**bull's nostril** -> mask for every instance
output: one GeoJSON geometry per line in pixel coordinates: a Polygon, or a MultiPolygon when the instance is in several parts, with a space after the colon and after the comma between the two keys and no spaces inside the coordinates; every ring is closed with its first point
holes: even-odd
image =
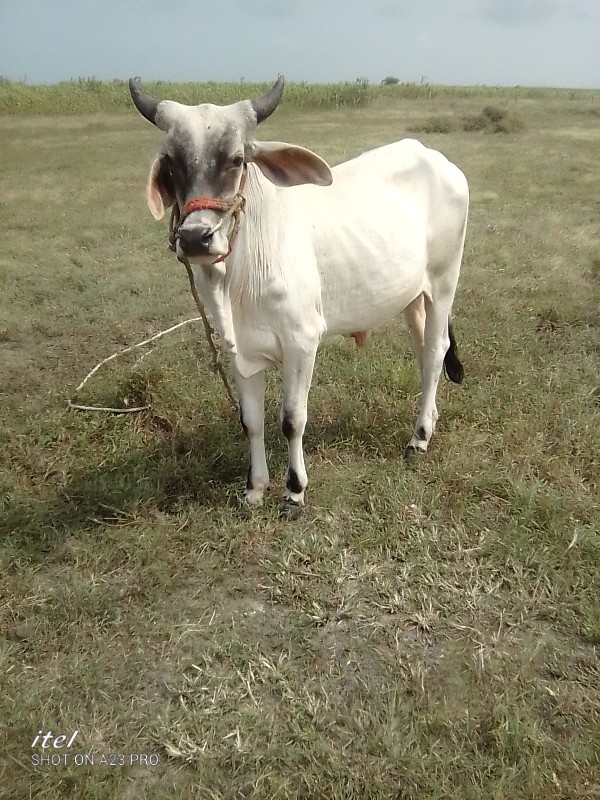
{"type": "Polygon", "coordinates": [[[192,228],[181,227],[178,232],[179,242],[181,249],[189,253],[199,252],[209,247],[212,241],[214,231],[211,228],[203,226],[195,226],[192,228]]]}

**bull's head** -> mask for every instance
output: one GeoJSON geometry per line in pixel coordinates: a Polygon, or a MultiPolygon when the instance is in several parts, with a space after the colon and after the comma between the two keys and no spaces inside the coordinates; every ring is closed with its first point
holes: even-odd
{"type": "Polygon", "coordinates": [[[210,263],[229,252],[226,203],[240,190],[246,163],[254,162],[266,177],[278,186],[291,186],[306,183],[328,185],[332,182],[331,170],[322,159],[310,151],[294,145],[278,142],[257,142],[252,135],[256,126],[271,115],[281,100],[285,80],[281,75],[272,88],[262,97],[225,106],[206,104],[191,106],[168,100],[157,100],[142,89],[137,79],[130,79],[129,85],[133,102],[143,116],[167,134],[158,154],[151,165],[147,189],[147,204],[155,219],[162,219],[166,208],[177,203],[180,209],[200,207],[187,214],[177,233],[176,247],[178,255],[198,263],[210,263]],[[192,202],[199,198],[215,200],[212,207],[192,202]]]}

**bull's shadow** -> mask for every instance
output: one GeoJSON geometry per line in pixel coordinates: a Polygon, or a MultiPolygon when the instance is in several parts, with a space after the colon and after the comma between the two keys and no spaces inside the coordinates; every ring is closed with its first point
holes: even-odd
{"type": "Polygon", "coordinates": [[[216,419],[208,426],[199,427],[191,432],[148,430],[144,438],[144,444],[130,449],[121,449],[95,466],[73,471],[65,482],[55,489],[41,487],[37,495],[21,499],[8,498],[0,512],[0,529],[19,538],[31,554],[50,549],[66,535],[115,519],[115,515],[122,515],[123,519],[138,514],[141,509],[170,513],[186,502],[213,508],[226,504],[242,486],[246,465],[246,446],[236,414],[232,413],[230,420],[216,419]]]}
{"type": "MultiPolygon", "coordinates": [[[[42,488],[36,495],[8,500],[0,512],[0,529],[19,538],[31,557],[46,552],[68,535],[113,522],[120,517],[124,520],[143,512],[175,513],[187,504],[213,509],[240,502],[249,461],[246,439],[242,432],[237,414],[233,412],[226,418],[216,416],[210,424],[200,424],[184,429],[173,429],[151,415],[138,423],[141,428],[139,443],[130,449],[121,448],[98,464],[73,471],[60,486],[42,488]]],[[[305,445],[309,472],[311,468],[311,455],[330,447],[375,457],[383,453],[401,459],[404,445],[410,433],[411,403],[408,399],[400,418],[392,403],[386,410],[379,406],[373,414],[367,405],[361,419],[349,412],[324,419],[315,408],[306,428],[305,445]]],[[[272,497],[277,498],[279,484],[283,487],[287,458],[287,445],[279,426],[277,410],[270,404],[266,415],[265,438],[273,488],[272,497]]]]}

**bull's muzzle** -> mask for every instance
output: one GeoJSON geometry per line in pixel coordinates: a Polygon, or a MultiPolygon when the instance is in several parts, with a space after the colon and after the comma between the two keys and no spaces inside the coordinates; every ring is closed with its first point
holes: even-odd
{"type": "Polygon", "coordinates": [[[214,231],[213,226],[201,225],[196,225],[189,227],[181,227],[178,232],[178,238],[179,246],[183,252],[187,257],[191,257],[199,255],[206,255],[212,242],[214,231]]]}
{"type": "Polygon", "coordinates": [[[222,230],[222,225],[212,226],[197,223],[188,225],[183,225],[177,230],[176,241],[177,254],[189,259],[203,259],[208,258],[213,261],[218,257],[226,255],[229,251],[228,241],[222,230]]]}

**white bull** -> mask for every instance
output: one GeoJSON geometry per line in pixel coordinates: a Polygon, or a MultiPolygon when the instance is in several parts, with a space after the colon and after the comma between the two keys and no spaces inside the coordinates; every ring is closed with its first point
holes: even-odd
{"type": "Polygon", "coordinates": [[[290,449],[284,500],[288,508],[303,507],[307,481],[302,442],[307,416],[307,403],[317,349],[323,338],[338,334],[354,337],[361,346],[369,330],[404,311],[420,370],[422,394],[420,411],[406,453],[425,452],[437,422],[436,389],[443,366],[454,383],[463,380],[463,369],[457,355],[450,318],[461,263],[468,211],[468,184],[462,172],[441,154],[409,138],[368,152],[331,169],[318,155],[298,146],[276,142],[256,142],[253,129],[273,112],[282,97],[282,76],[265,96],[223,107],[207,104],[189,106],[149,96],[133,78],[129,88],[138,111],[167,134],[151,167],[147,200],[153,216],[160,220],[166,207],[177,204],[181,217],[174,244],[178,257],[193,264],[196,284],[232,357],[243,426],[249,439],[250,459],[246,496],[250,504],[261,504],[269,479],[264,444],[264,369],[273,364],[283,365],[282,428],[290,449]],[[228,241],[232,209],[242,193],[246,204],[235,243],[228,241]]]}

